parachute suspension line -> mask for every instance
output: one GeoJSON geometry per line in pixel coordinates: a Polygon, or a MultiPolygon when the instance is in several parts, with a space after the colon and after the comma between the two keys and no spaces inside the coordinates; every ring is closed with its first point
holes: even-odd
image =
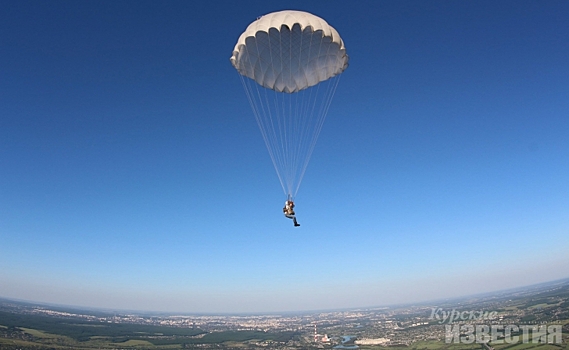
{"type": "MultiPolygon", "coordinates": [[[[302,148],[306,133],[309,129],[308,121],[311,119],[307,112],[306,103],[306,96],[312,95],[312,89],[307,89],[311,91],[303,91],[295,94],[294,112],[290,112],[294,114],[293,120],[295,125],[291,125],[292,133],[292,137],[291,144],[296,146],[293,152],[290,153],[290,160],[293,165],[294,163],[294,176],[296,180],[296,184],[295,188],[298,188],[298,182],[302,180],[298,176],[298,170],[299,166],[302,161],[302,148]]],[[[303,53],[303,41],[304,37],[302,28],[298,27],[298,34],[300,41],[298,51],[298,68],[300,72],[301,68],[308,86],[308,79],[306,76],[306,70],[303,69],[302,61],[303,53]]],[[[291,185],[291,195],[296,196],[297,192],[291,185]]],[[[310,42],[311,44],[314,33],[311,27],[310,32],[310,42]]],[[[310,45],[309,47],[308,56],[306,57],[310,57],[310,45]]],[[[292,65],[292,56],[291,58],[291,67],[292,65]]]]}
{"type": "MultiPolygon", "coordinates": [[[[301,169],[307,154],[307,149],[306,145],[314,131],[314,118],[310,111],[311,101],[315,101],[314,96],[318,96],[320,85],[291,94],[288,96],[288,115],[290,122],[288,123],[288,134],[286,138],[288,151],[287,158],[288,165],[286,170],[289,181],[288,193],[292,196],[296,196],[301,179],[301,169]]],[[[308,85],[307,72],[302,69],[303,47],[303,32],[299,26],[295,25],[290,32],[290,37],[289,46],[291,49],[288,59],[290,67],[289,72],[292,80],[293,69],[294,65],[293,60],[297,58],[291,54],[293,49],[298,53],[298,72],[295,71],[298,75],[303,74],[308,85]],[[293,47],[292,42],[299,43],[297,47],[293,47]]],[[[309,44],[312,44],[312,40],[315,33],[311,27],[309,34],[310,39],[309,44]]],[[[311,45],[309,45],[308,58],[310,55],[311,45]]]]}
{"type": "MultiPolygon", "coordinates": [[[[293,96],[287,96],[282,93],[282,103],[281,103],[283,119],[282,120],[283,127],[281,137],[284,146],[283,153],[285,161],[284,169],[287,188],[287,194],[290,194],[293,178],[291,171],[293,167],[290,162],[290,153],[291,144],[288,139],[290,135],[288,128],[292,117],[290,114],[290,105],[293,96]],[[287,109],[287,103],[289,108],[287,109]]],[[[292,74],[291,57],[292,53],[291,49],[292,35],[292,28],[289,28],[288,35],[282,36],[287,32],[281,25],[281,30],[279,31],[280,51],[281,73],[288,71],[288,77],[282,77],[287,78],[289,82],[292,81],[292,74]],[[282,51],[288,49],[288,60],[285,57],[286,52],[282,51]],[[285,67],[287,60],[288,62],[288,67],[285,67]],[[287,46],[286,40],[288,40],[288,44],[287,46]]]]}
{"type": "Polygon", "coordinates": [[[300,171],[300,178],[298,182],[294,193],[297,193],[313,152],[315,148],[318,138],[323,126],[330,106],[336,91],[337,87],[339,84],[340,76],[337,76],[330,79],[326,82],[328,85],[326,89],[325,96],[325,100],[321,103],[320,112],[316,124],[315,128],[314,135],[308,147],[307,154],[303,165],[300,171]]]}
{"type": "MultiPolygon", "coordinates": [[[[274,97],[274,109],[278,116],[276,119],[278,127],[278,137],[281,147],[282,161],[280,171],[282,174],[284,191],[286,195],[291,195],[295,184],[295,170],[298,167],[291,156],[295,149],[294,137],[297,133],[293,132],[297,117],[294,114],[294,107],[296,104],[297,93],[291,93],[285,92],[281,93],[271,92],[274,97]]],[[[293,81],[292,63],[293,55],[292,37],[294,28],[289,29],[283,26],[279,32],[278,39],[279,39],[278,52],[272,50],[271,53],[278,54],[278,59],[280,66],[279,74],[274,73],[275,77],[279,78],[283,81],[289,83],[293,81]]],[[[271,66],[274,72],[275,63],[271,54],[271,66]]]]}
{"type": "MultiPolygon", "coordinates": [[[[293,93],[288,100],[289,104],[288,123],[289,130],[285,136],[287,141],[288,168],[288,174],[289,178],[288,191],[292,196],[292,190],[295,178],[296,165],[292,156],[294,152],[293,148],[295,144],[293,141],[295,135],[293,127],[296,119],[293,113],[293,101],[296,101],[298,93],[293,93]]],[[[301,29],[299,25],[293,25],[290,29],[288,37],[289,45],[289,53],[288,57],[289,67],[289,80],[292,81],[293,79],[293,53],[293,44],[294,36],[296,31],[295,28],[301,29]]]]}
{"type": "MultiPolygon", "coordinates": [[[[277,143],[277,139],[271,114],[270,105],[263,104],[263,99],[261,96],[261,87],[251,79],[239,74],[247,96],[253,111],[254,115],[267,148],[274,167],[282,187],[285,192],[284,182],[281,174],[279,170],[279,164],[283,162],[279,158],[279,154],[275,154],[274,150],[277,143]]],[[[247,47],[246,49],[246,63],[248,63],[252,71],[254,68],[247,47]]],[[[256,46],[257,51],[259,51],[257,44],[256,46]]],[[[266,97],[266,90],[265,92],[265,99],[266,97]]]]}
{"type": "Polygon", "coordinates": [[[253,88],[249,79],[241,75],[240,75],[247,97],[248,98],[258,125],[267,148],[278,177],[284,192],[284,188],[283,181],[281,175],[278,170],[277,161],[276,156],[272,150],[271,144],[274,143],[265,127],[266,122],[263,118],[265,115],[264,111],[264,107],[262,103],[257,103],[256,98],[259,99],[260,95],[257,87],[253,88]],[[255,88],[258,91],[254,91],[255,88]]]}
{"type": "MultiPolygon", "coordinates": [[[[275,108],[271,108],[271,100],[273,96],[274,98],[274,93],[264,88],[260,89],[258,85],[255,85],[257,89],[263,90],[264,100],[264,104],[268,110],[267,115],[268,119],[266,125],[270,126],[270,133],[272,144],[272,148],[268,151],[274,154],[274,159],[275,167],[281,167],[285,164],[286,160],[284,157],[285,153],[284,150],[284,146],[280,137],[282,126],[280,122],[281,118],[279,114],[279,110],[275,108]],[[279,144],[280,146],[281,152],[279,152],[279,144]],[[274,128],[276,123],[277,129],[274,128]]],[[[283,178],[283,183],[282,185],[284,191],[284,182],[286,178],[283,178]]],[[[279,171],[279,177],[282,178],[282,173],[281,175],[279,171]]]]}
{"type": "MultiPolygon", "coordinates": [[[[313,95],[317,96],[320,88],[320,84],[315,87],[309,88],[297,94],[296,109],[296,113],[295,120],[297,121],[294,130],[295,139],[291,141],[296,147],[295,152],[290,153],[291,161],[295,166],[294,173],[295,171],[296,186],[291,192],[293,196],[296,196],[300,183],[302,180],[300,169],[303,159],[307,156],[305,144],[312,133],[313,127],[310,122],[314,120],[311,112],[310,114],[310,101],[316,101],[316,98],[312,99],[313,95]]],[[[301,67],[301,61],[303,53],[302,48],[303,48],[302,43],[303,36],[301,32],[300,36],[301,41],[298,58],[299,58],[299,67],[301,67]]],[[[310,37],[310,42],[308,54],[310,58],[310,51],[312,47],[312,40],[315,34],[315,33],[311,28],[310,37]]],[[[306,78],[306,72],[303,72],[305,76],[306,78]]]]}
{"type": "MultiPolygon", "coordinates": [[[[305,154],[304,161],[299,170],[299,175],[296,187],[293,192],[295,196],[298,191],[311,157],[324,123],[326,116],[339,83],[339,77],[336,76],[316,86],[315,94],[318,96],[310,101],[313,101],[310,107],[310,111],[306,110],[305,114],[310,116],[309,120],[314,120],[311,130],[312,137],[306,139],[307,143],[303,145],[304,147],[303,154],[305,154]],[[320,90],[320,86],[324,86],[322,93],[320,90]],[[317,108],[317,102],[320,102],[319,108],[317,108]]],[[[324,37],[322,36],[320,41],[319,50],[319,57],[324,37]]],[[[326,57],[329,57],[329,53],[330,45],[328,45],[328,49],[326,53],[326,57]]]]}
{"type": "MultiPolygon", "coordinates": [[[[271,144],[269,152],[273,155],[273,162],[276,169],[281,169],[284,165],[286,161],[285,157],[284,146],[281,139],[279,136],[282,132],[281,117],[277,108],[271,108],[271,100],[274,96],[273,92],[263,88],[262,90],[264,95],[264,103],[267,107],[269,119],[266,124],[270,127],[271,144]],[[277,128],[274,127],[276,123],[277,128]]],[[[284,192],[286,179],[281,172],[277,170],[279,178],[281,179],[281,184],[284,192]]],[[[256,89],[260,89],[258,85],[256,89]]],[[[268,129],[265,125],[264,129],[268,129]]]]}

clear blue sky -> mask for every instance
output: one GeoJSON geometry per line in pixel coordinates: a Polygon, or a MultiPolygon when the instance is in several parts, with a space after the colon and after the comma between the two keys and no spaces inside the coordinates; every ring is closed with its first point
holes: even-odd
{"type": "Polygon", "coordinates": [[[0,297],[95,307],[183,312],[258,312],[370,306],[427,300],[491,291],[569,277],[569,1],[270,1],[4,1],[0,7],[0,297]],[[296,200],[300,229],[282,216],[282,191],[239,79],[228,59],[241,32],[260,15],[283,9],[306,10],[324,18],[342,34],[350,59],[296,200]]]}

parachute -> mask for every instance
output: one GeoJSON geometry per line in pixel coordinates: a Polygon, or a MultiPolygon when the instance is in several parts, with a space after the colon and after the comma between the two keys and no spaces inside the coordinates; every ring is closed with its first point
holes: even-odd
{"type": "Polygon", "coordinates": [[[344,44],[337,31],[324,20],[310,13],[299,11],[278,11],[261,17],[249,25],[239,38],[230,60],[239,75],[285,195],[290,199],[296,196],[337,87],[340,75],[348,67],[348,58],[344,44]]]}

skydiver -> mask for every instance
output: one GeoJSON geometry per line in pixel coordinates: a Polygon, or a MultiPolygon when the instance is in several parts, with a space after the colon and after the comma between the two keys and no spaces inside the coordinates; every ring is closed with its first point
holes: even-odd
{"type": "Polygon", "coordinates": [[[294,210],[294,202],[290,199],[288,199],[285,203],[283,210],[285,217],[286,217],[293,220],[294,226],[297,227],[301,225],[297,223],[297,222],[294,210]]]}

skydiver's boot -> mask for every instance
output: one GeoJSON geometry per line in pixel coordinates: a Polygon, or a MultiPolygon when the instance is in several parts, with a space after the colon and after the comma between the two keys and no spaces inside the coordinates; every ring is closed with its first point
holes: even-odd
{"type": "Polygon", "coordinates": [[[296,218],[294,218],[293,221],[295,227],[301,226],[300,225],[299,223],[298,225],[296,218]]]}

